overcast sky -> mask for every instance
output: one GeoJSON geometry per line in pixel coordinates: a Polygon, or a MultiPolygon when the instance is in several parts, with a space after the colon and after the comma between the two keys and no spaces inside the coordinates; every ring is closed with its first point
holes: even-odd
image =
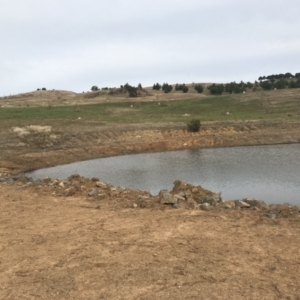
{"type": "Polygon", "coordinates": [[[254,81],[260,76],[288,72],[295,73],[300,71],[300,0],[294,0],[159,0],[21,0],[0,0],[0,96],[31,91],[40,88],[69,90],[77,92],[87,91],[94,85],[101,87],[117,87],[127,82],[132,85],[140,83],[144,86],[149,86],[156,82],[180,83],[205,82],[254,81]]]}

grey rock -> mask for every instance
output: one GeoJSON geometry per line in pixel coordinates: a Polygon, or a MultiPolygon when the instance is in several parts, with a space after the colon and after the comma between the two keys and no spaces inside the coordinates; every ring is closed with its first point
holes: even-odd
{"type": "Polygon", "coordinates": [[[183,191],[181,191],[177,194],[181,197],[186,198],[186,193],[183,191]]]}
{"type": "Polygon", "coordinates": [[[276,219],[277,215],[275,214],[270,213],[266,213],[265,216],[272,219],[276,219]]]}
{"type": "Polygon", "coordinates": [[[172,208],[177,209],[181,208],[180,207],[180,205],[175,203],[175,204],[172,205],[172,208]]]}
{"type": "Polygon", "coordinates": [[[88,196],[93,197],[98,197],[98,192],[97,188],[93,188],[92,190],[88,192],[88,196]]]}
{"type": "Polygon", "coordinates": [[[38,179],[34,181],[34,184],[38,186],[44,185],[43,184],[42,180],[38,179]]]}
{"type": "Polygon", "coordinates": [[[44,178],[43,181],[46,185],[47,184],[51,183],[52,179],[51,181],[51,178],[47,177],[48,178],[44,178]]]}
{"type": "Polygon", "coordinates": [[[231,209],[232,207],[230,205],[226,204],[222,206],[222,208],[227,209],[231,209]]]}
{"type": "Polygon", "coordinates": [[[76,190],[74,187],[71,187],[65,190],[65,196],[71,196],[75,194],[76,190]]]}
{"type": "Polygon", "coordinates": [[[161,204],[177,204],[178,202],[178,201],[172,194],[171,195],[169,191],[165,190],[161,190],[159,193],[160,201],[161,204]]]}
{"type": "Polygon", "coordinates": [[[239,200],[235,200],[236,207],[245,208],[249,208],[250,206],[251,205],[243,201],[239,200]]]}
{"type": "Polygon", "coordinates": [[[219,193],[215,193],[211,196],[206,196],[203,201],[203,203],[208,203],[212,206],[215,206],[217,203],[222,202],[221,193],[222,192],[217,192],[219,193]]]}
{"type": "Polygon", "coordinates": [[[277,216],[281,213],[281,210],[275,209],[271,210],[268,212],[271,214],[273,214],[277,216]]]}
{"type": "Polygon", "coordinates": [[[23,173],[19,173],[21,174],[14,175],[10,177],[15,181],[21,178],[24,178],[25,176],[25,174],[23,173]]]}
{"type": "Polygon", "coordinates": [[[181,201],[185,201],[186,200],[185,197],[183,197],[177,194],[175,194],[174,197],[175,198],[179,201],[180,200],[181,201]]]}
{"type": "Polygon", "coordinates": [[[243,198],[243,200],[242,201],[248,204],[252,207],[261,206],[267,206],[267,205],[264,201],[256,199],[257,198],[243,198]]]}
{"type": "Polygon", "coordinates": [[[97,181],[96,184],[97,187],[102,187],[100,188],[106,189],[108,187],[107,184],[99,181],[97,181]]]}
{"type": "Polygon", "coordinates": [[[210,211],[212,208],[211,204],[210,206],[209,203],[205,202],[207,203],[200,204],[199,208],[202,210],[206,211],[210,211]]]}

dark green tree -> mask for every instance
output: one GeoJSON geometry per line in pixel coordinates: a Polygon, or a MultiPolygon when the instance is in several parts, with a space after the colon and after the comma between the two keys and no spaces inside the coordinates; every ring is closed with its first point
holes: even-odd
{"type": "Polygon", "coordinates": [[[130,85],[127,82],[124,86],[124,89],[129,93],[129,97],[137,97],[138,95],[138,88],[130,85]]]}
{"type": "Polygon", "coordinates": [[[162,90],[166,93],[168,93],[172,91],[173,87],[174,86],[167,84],[169,83],[164,83],[162,86],[162,90]]]}
{"type": "Polygon", "coordinates": [[[153,85],[153,90],[160,90],[161,89],[161,85],[158,83],[157,83],[153,85]]]}
{"type": "Polygon", "coordinates": [[[99,90],[98,86],[94,85],[95,86],[92,86],[91,90],[94,91],[98,91],[99,90]]]}
{"type": "Polygon", "coordinates": [[[260,86],[265,90],[270,90],[274,88],[273,82],[272,84],[270,81],[266,80],[267,81],[262,81],[260,82],[260,86]]]}
{"type": "Polygon", "coordinates": [[[187,93],[189,89],[186,85],[183,85],[181,90],[182,90],[183,93],[187,93]]]}
{"type": "Polygon", "coordinates": [[[282,78],[282,79],[276,81],[274,85],[275,88],[278,89],[282,89],[286,88],[286,80],[282,78]]]}
{"type": "Polygon", "coordinates": [[[200,84],[196,84],[195,86],[194,84],[194,88],[198,93],[202,93],[204,91],[204,87],[200,84]]]}
{"type": "Polygon", "coordinates": [[[213,84],[207,89],[209,89],[211,94],[216,95],[222,95],[222,94],[224,91],[224,85],[222,84],[213,84]]]}

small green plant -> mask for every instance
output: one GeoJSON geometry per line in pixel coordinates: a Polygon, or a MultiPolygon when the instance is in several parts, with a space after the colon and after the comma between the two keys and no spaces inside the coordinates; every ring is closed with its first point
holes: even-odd
{"type": "Polygon", "coordinates": [[[192,119],[194,120],[190,120],[187,124],[187,131],[190,132],[198,132],[200,131],[201,123],[199,119],[192,119]]]}

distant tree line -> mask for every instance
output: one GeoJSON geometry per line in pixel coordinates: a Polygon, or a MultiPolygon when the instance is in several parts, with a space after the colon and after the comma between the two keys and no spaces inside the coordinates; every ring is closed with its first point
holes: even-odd
{"type": "MultiPolygon", "coordinates": [[[[143,89],[141,83],[139,83],[137,87],[131,85],[127,83],[125,84],[120,86],[120,88],[116,88],[102,87],[101,90],[110,90],[112,94],[113,93],[122,93],[124,92],[129,94],[129,97],[137,97],[138,95],[138,91],[143,89]]],[[[98,86],[95,85],[91,87],[91,91],[98,91],[100,90],[98,86]]]]}
{"type": "Polygon", "coordinates": [[[175,87],[175,91],[182,91],[183,93],[187,93],[189,89],[185,84],[176,84],[175,87]]]}
{"type": "Polygon", "coordinates": [[[265,80],[275,81],[276,80],[285,79],[300,78],[300,71],[299,73],[295,73],[295,75],[294,75],[289,72],[288,73],[282,74],[283,73],[279,74],[265,76],[261,76],[257,79],[260,81],[265,80]]]}
{"type": "MultiPolygon", "coordinates": [[[[254,83],[241,81],[240,83],[232,82],[225,84],[217,84],[215,83],[207,87],[211,95],[221,95],[225,92],[230,94],[235,93],[235,94],[242,93],[246,92],[247,89],[253,89],[254,92],[259,87],[265,90],[279,89],[292,88],[300,88],[300,71],[294,75],[289,72],[284,74],[276,74],[265,76],[261,76],[258,78],[259,82],[255,81],[254,83]]],[[[167,93],[171,92],[173,88],[177,91],[181,91],[186,94],[190,88],[185,84],[179,84],[177,83],[174,87],[167,83],[160,84],[156,83],[152,85],[152,89],[157,91],[161,90],[167,93]]],[[[125,85],[121,85],[119,89],[106,87],[103,87],[102,90],[114,90],[121,93],[124,92],[128,93],[130,97],[137,97],[139,94],[139,90],[143,90],[142,85],[139,83],[137,87],[129,85],[127,82],[125,85]]],[[[198,93],[202,93],[204,90],[204,86],[200,84],[193,84],[192,86],[198,93]]],[[[97,91],[99,90],[98,86],[94,85],[91,89],[93,91],[97,91]]],[[[44,87],[42,90],[46,90],[44,87]]]]}
{"type": "Polygon", "coordinates": [[[282,74],[276,74],[265,76],[261,76],[257,79],[260,81],[260,87],[265,90],[279,89],[292,88],[300,88],[300,72],[296,73],[294,75],[289,72],[288,73],[282,74]]]}
{"type": "MultiPolygon", "coordinates": [[[[158,90],[162,89],[165,93],[168,93],[172,91],[173,90],[173,86],[168,84],[169,83],[164,83],[161,85],[158,83],[157,83],[153,85],[152,89],[154,90],[158,90]]],[[[189,87],[185,84],[176,84],[175,87],[175,91],[183,91],[181,92],[186,93],[189,91],[189,87]]],[[[194,88],[198,93],[202,93],[204,89],[203,85],[197,84],[195,86],[194,84],[194,88]]]]}

